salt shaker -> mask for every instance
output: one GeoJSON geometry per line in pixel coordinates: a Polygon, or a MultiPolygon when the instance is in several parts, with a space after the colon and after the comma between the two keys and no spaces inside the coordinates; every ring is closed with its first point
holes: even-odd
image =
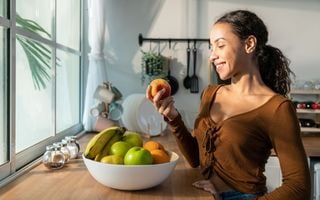
{"type": "Polygon", "coordinates": [[[70,158],[73,159],[77,158],[78,154],[80,151],[80,146],[75,136],[66,136],[65,139],[62,140],[62,142],[66,142],[67,144],[67,148],[69,149],[70,153],[70,158]]]}
{"type": "Polygon", "coordinates": [[[63,167],[65,163],[65,158],[63,152],[61,151],[61,147],[54,145],[49,145],[46,147],[46,151],[44,154],[42,158],[42,161],[45,166],[50,169],[59,169],[63,167]]]}
{"type": "Polygon", "coordinates": [[[71,157],[71,154],[69,148],[67,147],[67,143],[66,141],[62,141],[62,142],[55,143],[52,145],[57,146],[59,146],[60,147],[62,152],[63,152],[65,159],[65,163],[67,163],[71,157]]]}

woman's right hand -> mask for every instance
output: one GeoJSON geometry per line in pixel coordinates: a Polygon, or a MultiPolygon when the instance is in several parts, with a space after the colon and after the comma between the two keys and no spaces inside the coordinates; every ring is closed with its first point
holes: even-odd
{"type": "Polygon", "coordinates": [[[151,89],[150,85],[149,85],[146,91],[146,98],[150,100],[159,113],[171,121],[175,119],[178,115],[179,114],[174,105],[174,98],[171,96],[168,97],[161,100],[162,95],[165,93],[165,89],[160,90],[156,95],[152,98],[150,94],[151,93],[151,89]]]}

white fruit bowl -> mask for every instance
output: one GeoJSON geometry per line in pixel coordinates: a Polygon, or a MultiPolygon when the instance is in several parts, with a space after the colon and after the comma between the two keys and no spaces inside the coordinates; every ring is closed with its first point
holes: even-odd
{"type": "Polygon", "coordinates": [[[102,163],[86,158],[82,155],[85,164],[89,172],[93,177],[97,181],[103,185],[112,188],[122,190],[140,190],[150,188],[156,186],[160,184],[167,179],[174,169],[180,157],[174,152],[167,151],[171,157],[170,162],[161,164],[147,165],[122,165],[108,164],[102,163]]]}

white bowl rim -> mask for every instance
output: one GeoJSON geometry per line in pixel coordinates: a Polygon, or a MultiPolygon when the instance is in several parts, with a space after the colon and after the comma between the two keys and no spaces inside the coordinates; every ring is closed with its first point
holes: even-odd
{"type": "Polygon", "coordinates": [[[126,165],[116,164],[102,163],[85,157],[83,153],[82,156],[83,160],[86,160],[90,162],[94,162],[98,164],[109,166],[124,168],[128,167],[133,168],[142,168],[150,166],[160,166],[169,165],[173,163],[177,163],[180,158],[178,154],[172,151],[165,150],[170,154],[171,154],[170,158],[170,162],[163,163],[159,164],[141,165],[126,165]]]}

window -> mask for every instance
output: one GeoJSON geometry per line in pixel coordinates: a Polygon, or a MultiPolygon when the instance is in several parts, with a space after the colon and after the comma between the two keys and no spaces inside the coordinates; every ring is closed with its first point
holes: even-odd
{"type": "Polygon", "coordinates": [[[80,105],[80,90],[79,86],[80,78],[79,80],[80,75],[79,64],[79,56],[77,55],[60,50],[57,51],[57,56],[60,60],[61,63],[59,67],[57,67],[56,74],[57,84],[56,89],[57,93],[56,98],[56,124],[57,132],[59,133],[75,124],[80,123],[80,115],[79,111],[80,105]]]}
{"type": "Polygon", "coordinates": [[[5,53],[6,35],[5,28],[1,27],[0,28],[0,165],[1,165],[8,161],[8,138],[6,124],[6,107],[7,109],[6,100],[6,96],[7,98],[6,91],[6,82],[5,84],[6,76],[6,62],[5,53]]]}
{"type": "Polygon", "coordinates": [[[10,18],[0,17],[0,126],[0,180],[10,175],[43,154],[47,145],[60,140],[67,135],[74,135],[82,130],[81,118],[82,92],[82,63],[81,40],[82,17],[81,11],[82,1],[76,0],[65,1],[59,0],[0,0],[1,7],[0,16],[11,12],[10,18]],[[15,36],[16,40],[10,45],[10,36],[15,36]],[[13,5],[5,7],[9,2],[13,5]]]}
{"type": "Polygon", "coordinates": [[[7,11],[6,8],[6,1],[0,0],[0,179],[1,179],[9,174],[10,165],[9,162],[10,158],[9,157],[9,143],[8,120],[9,101],[8,92],[8,80],[9,82],[8,75],[9,75],[8,71],[9,67],[8,56],[8,43],[9,37],[8,33],[10,22],[6,16],[7,11]]]}

